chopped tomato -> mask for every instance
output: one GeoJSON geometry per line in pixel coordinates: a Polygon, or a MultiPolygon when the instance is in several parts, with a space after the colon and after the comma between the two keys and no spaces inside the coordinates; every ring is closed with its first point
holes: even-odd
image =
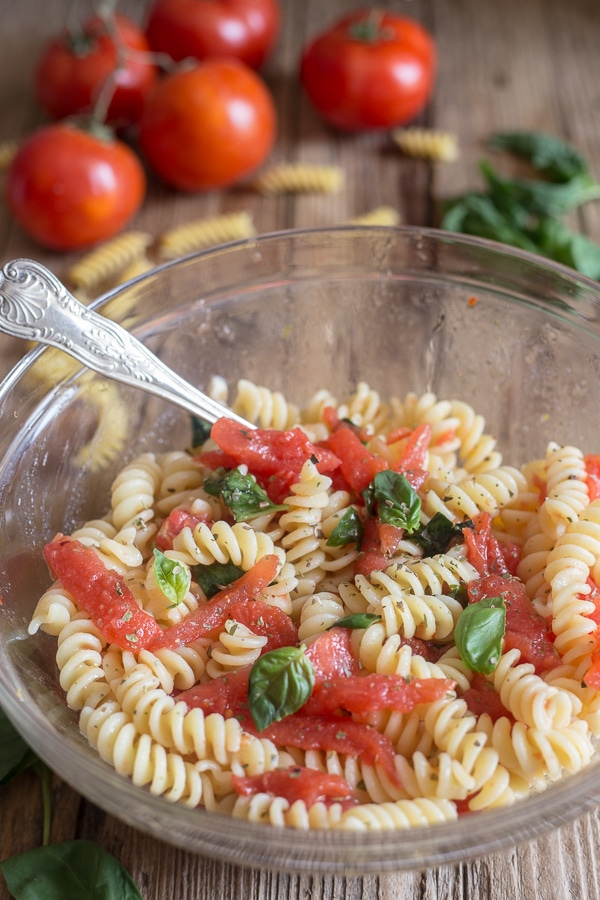
{"type": "Polygon", "coordinates": [[[326,425],[330,432],[332,432],[338,428],[341,422],[341,421],[334,407],[328,406],[323,409],[321,416],[324,424],[326,425]]]}
{"type": "Polygon", "coordinates": [[[247,700],[248,696],[248,684],[251,666],[249,665],[232,673],[220,676],[207,682],[197,684],[190,688],[178,694],[177,699],[186,703],[189,708],[199,708],[207,715],[214,713],[220,714],[227,718],[238,717],[242,723],[250,719],[247,700]]]}
{"type": "Polygon", "coordinates": [[[428,423],[422,423],[414,428],[395,466],[394,470],[404,475],[415,490],[422,486],[428,475],[425,467],[428,449],[431,441],[432,428],[428,423]]]}
{"type": "Polygon", "coordinates": [[[493,722],[504,716],[513,719],[512,715],[504,706],[501,700],[500,695],[495,689],[492,683],[487,680],[484,675],[476,673],[472,679],[470,688],[463,693],[461,697],[467,704],[470,711],[478,716],[487,713],[491,718],[493,722]]]}
{"type": "Polygon", "coordinates": [[[492,574],[508,574],[509,570],[499,543],[491,532],[491,514],[482,512],[473,518],[473,527],[464,527],[463,533],[467,550],[468,561],[475,567],[481,576],[492,574]]]}
{"type": "Polygon", "coordinates": [[[445,696],[456,685],[453,680],[438,678],[430,678],[406,680],[403,676],[378,673],[371,673],[367,675],[355,675],[342,678],[334,678],[315,687],[312,696],[302,709],[308,713],[324,715],[338,711],[343,711],[363,716],[373,711],[391,709],[401,712],[409,712],[422,703],[431,703],[445,696]]]}
{"type": "Polygon", "coordinates": [[[504,652],[515,648],[520,650],[522,661],[532,663],[538,673],[552,669],[559,663],[558,655],[553,643],[554,635],[546,622],[538,613],[528,596],[522,582],[508,575],[491,574],[468,583],[467,589],[470,602],[476,602],[484,598],[502,596],[506,605],[506,629],[504,639],[504,652]]]}
{"type": "Polygon", "coordinates": [[[388,464],[386,460],[367,449],[353,428],[342,423],[329,437],[325,443],[334,456],[340,460],[340,472],[357,496],[368,486],[377,473],[388,468],[388,464]]]}
{"type": "Polygon", "coordinates": [[[77,540],[59,534],[44,549],[45,560],[55,576],[88,614],[107,641],[129,650],[142,650],[161,637],[163,631],[152,616],[140,608],[126,583],[117,571],[107,568],[93,548],[86,546],[77,540]]]}
{"type": "MultiPolygon", "coordinates": [[[[250,472],[255,475],[273,501],[279,503],[288,495],[290,486],[297,480],[305,461],[314,458],[318,470],[323,474],[335,471],[339,465],[339,461],[329,448],[313,444],[299,427],[288,431],[281,431],[274,429],[248,429],[231,419],[223,417],[213,425],[211,436],[220,449],[237,465],[246,464],[250,472]]],[[[198,461],[208,463],[206,454],[200,454],[198,461]]]]}
{"type": "Polygon", "coordinates": [[[263,590],[273,580],[279,565],[278,556],[271,554],[260,558],[248,572],[213,596],[211,600],[187,616],[180,622],[162,631],[151,643],[151,649],[154,650],[165,647],[174,649],[183,644],[188,644],[202,637],[214,637],[219,633],[230,614],[230,609],[233,604],[243,601],[250,601],[263,590]]]}
{"type": "Polygon", "coordinates": [[[169,550],[173,548],[173,540],[186,526],[193,530],[200,522],[204,522],[208,520],[207,516],[198,515],[189,510],[179,508],[172,510],[162,523],[155,537],[155,543],[156,547],[163,551],[169,550]]]}
{"type": "Polygon", "coordinates": [[[379,765],[394,784],[399,785],[399,780],[394,761],[395,753],[393,745],[389,739],[371,726],[355,722],[350,717],[334,716],[307,715],[297,713],[272,724],[259,734],[279,745],[294,747],[305,750],[311,749],[337,752],[357,756],[370,765],[379,765]]]}
{"type": "Polygon", "coordinates": [[[390,561],[402,535],[402,530],[395,526],[381,525],[375,517],[369,517],[364,524],[363,535],[359,554],[354,563],[354,572],[368,577],[372,572],[384,570],[390,565],[390,561]]]}
{"type": "Polygon", "coordinates": [[[339,775],[298,766],[285,769],[279,769],[252,776],[241,776],[234,774],[232,778],[232,784],[235,791],[241,796],[251,796],[257,793],[267,792],[286,799],[291,804],[297,801],[303,801],[308,808],[317,802],[331,803],[339,802],[346,806],[353,805],[357,802],[347,781],[339,775]]]}
{"type": "Polygon", "coordinates": [[[236,602],[229,609],[229,617],[252,630],[255,634],[268,637],[268,643],[262,648],[262,653],[285,646],[296,646],[298,642],[297,628],[288,615],[278,608],[258,600],[236,602]]]}
{"type": "Polygon", "coordinates": [[[590,502],[594,501],[600,497],[600,455],[588,454],[583,457],[587,475],[587,484],[590,502]]]}
{"type": "Polygon", "coordinates": [[[318,636],[306,650],[306,655],[310,660],[314,669],[315,685],[325,682],[334,677],[342,677],[359,673],[358,663],[352,651],[351,642],[351,630],[343,627],[334,627],[318,636]]]}

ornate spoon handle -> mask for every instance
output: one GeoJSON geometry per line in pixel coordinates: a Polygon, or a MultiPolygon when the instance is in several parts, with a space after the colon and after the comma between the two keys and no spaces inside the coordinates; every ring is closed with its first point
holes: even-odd
{"type": "Polygon", "coordinates": [[[18,259],[5,264],[0,275],[0,330],[10,335],[57,347],[68,353],[85,366],[107,377],[149,392],[176,405],[210,423],[223,416],[234,419],[250,428],[254,426],[186,382],[122,327],[81,304],[52,272],[37,262],[26,259],[18,259]]]}

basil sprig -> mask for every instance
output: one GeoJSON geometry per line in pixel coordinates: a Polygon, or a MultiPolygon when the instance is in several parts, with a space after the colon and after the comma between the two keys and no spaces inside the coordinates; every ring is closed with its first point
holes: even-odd
{"type": "Polygon", "coordinates": [[[191,580],[191,575],[189,567],[180,561],[169,559],[160,549],[154,548],[154,573],[158,586],[167,599],[171,600],[171,606],[176,607],[182,602],[190,586],[191,580]]]}
{"type": "Polygon", "coordinates": [[[506,605],[502,596],[494,596],[468,605],[461,613],[456,623],[454,635],[456,646],[464,663],[474,672],[488,674],[494,671],[498,663],[502,650],[502,643],[506,626],[506,605]]]}
{"type": "Polygon", "coordinates": [[[224,564],[216,562],[209,565],[196,565],[192,567],[192,574],[194,579],[203,591],[207,599],[211,598],[221,590],[244,575],[244,570],[240,567],[230,562],[224,564]]]}
{"type": "Polygon", "coordinates": [[[327,541],[327,546],[338,547],[353,543],[359,549],[363,533],[363,526],[357,510],[353,507],[349,507],[339,521],[331,533],[327,541]]]}
{"type": "Polygon", "coordinates": [[[430,556],[447,552],[453,541],[463,542],[463,528],[474,528],[472,519],[458,523],[454,523],[442,513],[438,512],[433,516],[429,522],[411,535],[411,540],[422,547],[426,556],[430,556]]]}
{"type": "Polygon", "coordinates": [[[372,514],[375,510],[380,522],[402,528],[410,535],[420,527],[421,502],[417,493],[403,474],[385,470],[376,474],[369,486],[362,493],[367,507],[372,514]]]}
{"type": "Polygon", "coordinates": [[[528,161],[538,177],[524,178],[509,178],[501,176],[486,159],[480,162],[480,170],[487,184],[487,191],[469,191],[447,202],[440,227],[448,230],[481,236],[537,253],[567,265],[594,279],[600,279],[600,246],[583,234],[573,230],[561,221],[560,217],[589,201],[600,198],[600,185],[590,171],[587,161],[574,147],[557,137],[539,132],[518,131],[496,133],[489,143],[493,149],[506,151],[528,161]]]}
{"type": "Polygon", "coordinates": [[[311,696],[314,685],[314,670],[311,662],[305,652],[305,646],[296,647],[286,646],[265,653],[253,664],[249,678],[248,697],[249,709],[257,729],[261,731],[273,723],[297,711],[311,696]]]}
{"type": "Polygon", "coordinates": [[[204,490],[213,496],[220,496],[225,504],[230,510],[236,522],[243,522],[263,514],[288,509],[287,505],[277,505],[270,500],[267,494],[257,483],[255,478],[249,474],[244,475],[237,469],[230,470],[220,470],[204,481],[204,490]]]}

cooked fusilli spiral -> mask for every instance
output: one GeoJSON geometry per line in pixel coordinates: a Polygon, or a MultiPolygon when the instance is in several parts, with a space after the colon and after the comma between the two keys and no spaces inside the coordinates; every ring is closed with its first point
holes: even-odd
{"type": "Polygon", "coordinates": [[[293,163],[273,166],[258,177],[254,182],[255,189],[264,194],[303,193],[336,193],[342,190],[344,183],[344,172],[341,167],[334,165],[321,165],[306,163],[293,163]]]}
{"type": "Polygon", "coordinates": [[[73,264],[67,273],[67,278],[76,289],[82,289],[88,292],[96,290],[103,282],[115,277],[127,266],[137,259],[143,256],[153,240],[150,234],[139,231],[127,231],[99,245],[73,264]]]}
{"type": "Polygon", "coordinates": [[[406,155],[435,161],[454,162],[459,156],[457,136],[453,133],[435,129],[421,128],[413,127],[394,129],[391,134],[393,140],[406,155]]]}
{"type": "Polygon", "coordinates": [[[229,241],[251,237],[256,234],[251,215],[246,211],[240,211],[189,221],[164,233],[159,237],[157,252],[160,259],[174,259],[200,249],[229,241]]]}

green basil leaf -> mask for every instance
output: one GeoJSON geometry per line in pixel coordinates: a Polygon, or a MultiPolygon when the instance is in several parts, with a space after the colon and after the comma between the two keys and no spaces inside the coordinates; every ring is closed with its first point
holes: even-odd
{"type": "Polygon", "coordinates": [[[131,876],[122,864],[93,841],[74,840],[68,842],[53,844],[23,853],[0,862],[0,867],[12,896],[17,900],[82,900],[142,900],[142,896],[138,890],[131,876]]]}
{"type": "Polygon", "coordinates": [[[210,565],[194,565],[191,570],[193,579],[201,588],[208,600],[225,587],[244,575],[244,570],[230,562],[223,564],[216,562],[210,565]]]}
{"type": "Polygon", "coordinates": [[[344,617],[337,621],[327,628],[328,631],[336,627],[342,627],[350,629],[366,629],[373,623],[381,621],[381,616],[376,614],[366,613],[355,613],[344,617]]]}
{"type": "Polygon", "coordinates": [[[21,772],[38,762],[38,757],[29,747],[16,730],[2,709],[0,707],[0,785],[5,784],[21,772]]]}
{"type": "Polygon", "coordinates": [[[327,541],[327,546],[338,547],[353,543],[359,549],[363,533],[363,525],[357,510],[353,507],[349,507],[339,521],[331,533],[327,541]]]}
{"type": "Polygon", "coordinates": [[[189,567],[183,563],[169,558],[157,548],[154,548],[154,572],[157,584],[162,592],[171,602],[171,606],[178,606],[182,601],[189,588],[191,581],[191,575],[189,567]]]}
{"type": "Polygon", "coordinates": [[[568,266],[593,279],[600,280],[600,245],[594,242],[584,234],[573,231],[558,220],[548,217],[544,217],[539,221],[536,231],[536,237],[539,249],[542,254],[556,261],[568,266]]]}
{"type": "Polygon", "coordinates": [[[470,604],[462,611],[456,623],[454,637],[457,648],[463,661],[472,671],[484,674],[488,674],[494,671],[498,663],[502,650],[502,640],[504,636],[506,624],[506,607],[504,599],[499,595],[470,604]]]}
{"type": "Polygon", "coordinates": [[[471,519],[460,523],[454,523],[442,513],[438,512],[433,516],[429,522],[411,535],[411,540],[423,548],[426,556],[433,556],[437,554],[447,552],[453,541],[458,540],[463,541],[463,528],[468,527],[474,527],[471,519]]]}
{"type": "Polygon", "coordinates": [[[491,149],[506,151],[527,160],[535,169],[551,180],[557,182],[566,182],[581,174],[587,173],[589,168],[586,160],[573,146],[560,138],[549,134],[529,131],[513,131],[494,134],[490,142],[491,149]]]}
{"type": "Polygon", "coordinates": [[[271,512],[288,509],[287,505],[277,505],[272,502],[265,491],[257,483],[255,478],[249,474],[244,475],[237,468],[232,470],[219,470],[219,473],[206,479],[204,483],[204,489],[213,496],[221,496],[224,503],[231,511],[236,522],[245,521],[260,515],[271,512]]]}
{"type": "Polygon", "coordinates": [[[443,229],[455,232],[470,234],[494,240],[532,252],[537,252],[536,244],[528,234],[526,227],[530,217],[528,212],[513,202],[508,210],[500,208],[494,198],[488,194],[474,193],[467,193],[446,204],[441,224],[443,229]]]}
{"type": "Polygon", "coordinates": [[[569,212],[580,205],[600,197],[600,186],[590,173],[582,173],[565,182],[551,182],[534,179],[514,179],[501,177],[486,160],[480,162],[480,169],[490,188],[493,199],[500,209],[510,209],[516,207],[522,207],[528,210],[531,215],[544,216],[558,216],[569,212]]]}
{"type": "Polygon", "coordinates": [[[421,503],[418,495],[405,477],[399,473],[385,470],[376,474],[370,485],[362,492],[368,509],[373,512],[376,506],[377,516],[380,522],[402,528],[410,534],[419,528],[420,522],[421,503]]]}
{"type": "Polygon", "coordinates": [[[203,420],[196,416],[192,415],[190,418],[192,438],[192,448],[197,448],[202,446],[210,436],[212,427],[211,424],[203,420]]]}
{"type": "Polygon", "coordinates": [[[262,731],[271,724],[297,711],[310,698],[314,685],[314,671],[311,661],[306,655],[304,645],[297,647],[283,647],[263,654],[253,665],[249,677],[248,700],[250,712],[258,730],[262,731]]]}

